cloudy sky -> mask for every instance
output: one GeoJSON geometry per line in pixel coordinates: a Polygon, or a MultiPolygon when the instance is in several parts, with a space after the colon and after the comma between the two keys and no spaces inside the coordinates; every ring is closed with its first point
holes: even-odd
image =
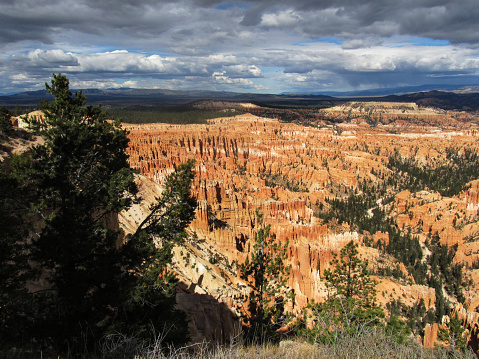
{"type": "Polygon", "coordinates": [[[243,0],[237,1],[199,0],[0,0],[0,94],[42,89],[54,71],[67,74],[73,88],[113,88],[117,87],[218,90],[267,93],[354,90],[427,84],[479,84],[479,0],[243,0]]]}

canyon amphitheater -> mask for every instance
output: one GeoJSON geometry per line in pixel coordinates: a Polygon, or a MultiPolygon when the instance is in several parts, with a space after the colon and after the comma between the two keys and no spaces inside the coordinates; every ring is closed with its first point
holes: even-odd
{"type": "MultiPolygon", "coordinates": [[[[129,157],[132,168],[137,170],[142,202],[121,215],[121,225],[126,232],[131,232],[146,214],[148,206],[161,191],[164,179],[180,164],[194,158],[196,175],[191,191],[198,201],[196,216],[190,226],[191,240],[175,249],[172,267],[181,280],[181,288],[177,295],[178,306],[189,314],[193,341],[228,341],[240,328],[239,318],[247,312],[248,285],[239,277],[238,266],[247,256],[259,226],[256,211],[260,211],[278,241],[287,242],[290,268],[288,285],[295,294],[295,300],[288,309],[297,314],[310,300],[321,301],[328,294],[322,275],[333,257],[347,243],[352,240],[358,243],[361,257],[368,260],[371,273],[378,273],[382,268],[399,266],[404,278],[396,279],[390,276],[372,275],[377,281],[377,301],[383,305],[395,299],[410,307],[422,299],[427,309],[434,308],[436,303],[435,289],[417,284],[404,265],[383,251],[365,244],[377,241],[389,243],[388,233],[359,231],[351,223],[325,222],[315,214],[326,205],[326,199],[339,198],[352,191],[360,191],[360,183],[384,184],[392,172],[387,166],[389,157],[394,154],[421,164],[437,164],[445,160],[448,148],[479,150],[478,119],[462,113],[420,109],[414,104],[407,104],[402,107],[358,106],[330,108],[328,115],[342,121],[307,127],[247,113],[227,118],[219,118],[202,125],[171,125],[167,124],[123,125],[130,133],[129,157]]],[[[459,314],[471,334],[477,338],[479,319],[479,269],[472,269],[479,258],[479,180],[470,182],[460,194],[448,198],[426,189],[419,192],[403,191],[392,193],[394,199],[387,204],[378,203],[398,229],[412,233],[418,238],[426,254],[424,243],[430,234],[437,235],[442,245],[459,245],[453,262],[464,264],[463,274],[468,283],[464,290],[465,301],[461,304],[450,298],[454,311],[459,314]]],[[[436,342],[438,324],[428,325],[419,341],[430,347],[436,342]]]]}

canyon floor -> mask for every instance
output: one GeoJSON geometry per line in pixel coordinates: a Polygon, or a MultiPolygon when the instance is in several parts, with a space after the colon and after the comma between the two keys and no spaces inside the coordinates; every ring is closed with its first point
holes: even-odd
{"type": "MultiPolygon", "coordinates": [[[[259,226],[256,211],[260,211],[278,241],[289,243],[288,253],[291,270],[287,283],[297,296],[290,310],[295,314],[311,300],[321,301],[328,293],[321,274],[330,267],[331,257],[352,239],[359,244],[361,257],[368,260],[371,273],[378,282],[377,300],[387,310],[393,302],[409,309],[421,302],[426,310],[436,310],[438,300],[435,289],[428,283],[418,283],[413,265],[383,249],[396,238],[386,231],[362,227],[357,223],[327,216],[334,208],[334,201],[346,201],[354,195],[363,200],[374,198],[372,206],[363,209],[369,218],[387,222],[400,236],[417,239],[422,256],[417,263],[424,264],[428,276],[432,268],[426,257],[431,255],[432,242],[438,248],[455,248],[451,265],[457,264],[462,276],[460,298],[445,286],[441,299],[449,303],[452,310],[459,313],[476,343],[479,329],[479,177],[471,180],[456,194],[448,196],[426,186],[410,188],[405,183],[406,171],[392,168],[391,159],[421,168],[438,169],[479,150],[478,118],[467,113],[418,108],[415,104],[354,104],[314,112],[314,120],[306,126],[299,121],[285,122],[274,116],[267,116],[254,105],[241,105],[245,113],[232,117],[218,118],[201,125],[123,124],[130,133],[130,165],[139,172],[138,179],[143,202],[121,215],[121,225],[128,232],[140,221],[148,206],[160,192],[163,181],[178,165],[190,159],[195,159],[196,176],[192,190],[199,203],[195,218],[190,227],[191,239],[183,246],[176,248],[173,266],[182,282],[182,289],[178,294],[179,307],[190,313],[193,340],[227,340],[239,330],[239,318],[246,310],[244,302],[248,292],[247,284],[238,277],[238,265],[246,259],[259,226]]],[[[438,323],[429,323],[415,333],[426,346],[432,346],[436,340],[438,323]]]]}

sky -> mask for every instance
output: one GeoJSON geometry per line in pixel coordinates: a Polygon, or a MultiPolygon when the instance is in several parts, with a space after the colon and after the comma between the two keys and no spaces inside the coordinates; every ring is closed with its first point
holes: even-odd
{"type": "Polygon", "coordinates": [[[53,73],[67,74],[72,88],[156,88],[176,90],[211,90],[262,93],[347,91],[429,84],[479,84],[479,0],[247,0],[241,1],[195,0],[0,0],[0,95],[42,89],[53,73]]]}

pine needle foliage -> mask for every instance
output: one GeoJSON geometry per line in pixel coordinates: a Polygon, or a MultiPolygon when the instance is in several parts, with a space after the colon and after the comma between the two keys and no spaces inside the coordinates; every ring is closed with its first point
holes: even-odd
{"type": "Polygon", "coordinates": [[[468,344],[468,334],[469,334],[463,324],[462,320],[459,319],[457,313],[455,313],[449,316],[449,321],[445,323],[445,326],[439,328],[438,333],[438,339],[444,343],[453,353],[458,352],[465,352],[467,348],[468,344]]]}
{"type": "MultiPolygon", "coordinates": [[[[44,117],[28,118],[30,128],[44,139],[44,143],[33,146],[27,154],[12,161],[13,178],[18,181],[19,190],[28,198],[29,208],[23,219],[31,222],[33,230],[22,240],[29,244],[28,261],[34,268],[38,268],[46,285],[29,293],[31,308],[31,325],[22,333],[38,347],[52,348],[59,353],[93,351],[101,338],[110,333],[122,333],[146,338],[159,332],[165,332],[165,342],[180,344],[188,340],[186,315],[174,308],[177,279],[166,267],[171,261],[171,247],[186,238],[185,230],[194,215],[196,201],[189,193],[194,174],[192,161],[181,165],[168,178],[166,188],[151,208],[151,212],[126,244],[122,244],[124,236],[118,225],[118,213],[139,200],[133,172],[130,168],[126,151],[129,142],[126,130],[122,129],[119,122],[108,121],[100,106],[86,106],[86,97],[79,91],[72,95],[69,89],[69,81],[63,74],[54,75],[50,83],[45,87],[54,99],[44,106],[44,117]]],[[[26,315],[28,311],[16,312],[17,318],[26,315]]]]}
{"type": "MultiPolygon", "coordinates": [[[[376,282],[370,278],[367,268],[368,260],[361,260],[358,255],[357,244],[351,241],[341,249],[339,257],[333,253],[332,268],[325,270],[324,277],[328,291],[328,295],[325,301],[321,303],[311,302],[303,312],[304,325],[298,329],[299,333],[307,337],[309,341],[318,343],[329,344],[335,343],[343,337],[358,333],[363,333],[371,328],[384,326],[385,312],[376,304],[376,282]]],[[[399,323],[397,318],[391,318],[388,328],[402,340],[408,333],[406,326],[399,323]]]]}
{"type": "Polygon", "coordinates": [[[250,284],[249,307],[249,315],[244,320],[246,327],[247,338],[253,342],[277,341],[278,337],[277,330],[286,324],[287,317],[284,304],[293,298],[292,293],[286,291],[286,285],[291,266],[286,265],[288,242],[284,243],[277,241],[274,235],[270,233],[272,225],[263,225],[263,215],[257,212],[257,216],[260,227],[255,236],[253,247],[245,261],[240,267],[241,278],[250,284]]]}
{"type": "Polygon", "coordinates": [[[369,308],[375,306],[376,288],[375,290],[376,281],[371,279],[367,268],[368,260],[361,260],[357,249],[358,245],[351,241],[341,249],[339,259],[336,253],[333,253],[333,259],[330,264],[334,269],[329,268],[324,271],[324,278],[329,291],[329,295],[337,298],[354,299],[360,301],[363,307],[369,308]]]}

